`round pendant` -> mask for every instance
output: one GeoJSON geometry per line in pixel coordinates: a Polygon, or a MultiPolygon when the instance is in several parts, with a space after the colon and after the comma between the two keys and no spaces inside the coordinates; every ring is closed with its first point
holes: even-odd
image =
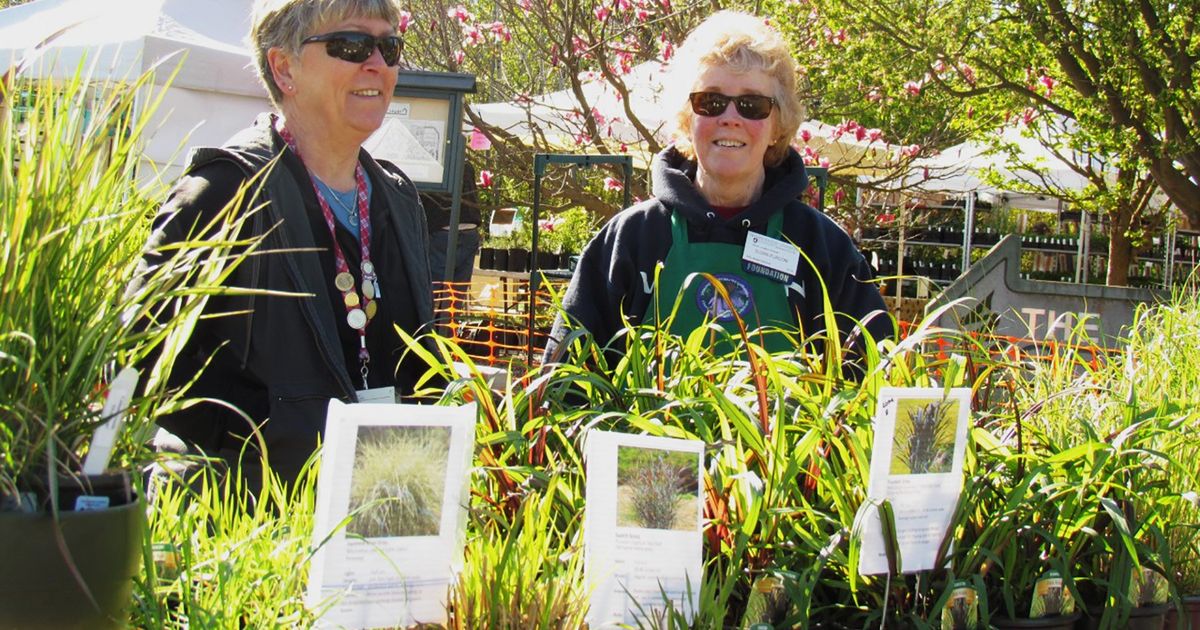
{"type": "Polygon", "coordinates": [[[370,275],[374,274],[375,270],[373,263],[368,260],[362,262],[361,268],[364,275],[370,275]]]}
{"type": "Polygon", "coordinates": [[[336,275],[334,279],[335,286],[339,291],[346,292],[351,291],[354,286],[354,277],[348,272],[341,272],[336,275]]]}
{"type": "Polygon", "coordinates": [[[377,303],[374,301],[370,301],[365,305],[365,309],[366,315],[368,319],[373,319],[377,311],[377,303]]]}
{"type": "Polygon", "coordinates": [[[347,313],[346,319],[349,326],[356,330],[361,330],[366,326],[368,319],[367,315],[362,309],[354,308],[347,313]]]}
{"type": "Polygon", "coordinates": [[[368,280],[362,283],[362,291],[364,299],[370,300],[375,297],[375,292],[374,283],[368,280]]]}
{"type": "Polygon", "coordinates": [[[344,294],[344,302],[347,308],[354,308],[360,305],[360,299],[357,293],[352,292],[348,292],[344,294]]]}

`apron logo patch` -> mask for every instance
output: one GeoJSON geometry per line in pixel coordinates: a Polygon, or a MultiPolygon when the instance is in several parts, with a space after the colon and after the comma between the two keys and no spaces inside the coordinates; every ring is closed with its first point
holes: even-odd
{"type": "Polygon", "coordinates": [[[697,279],[701,283],[696,292],[696,306],[701,313],[718,322],[727,322],[734,321],[734,312],[730,310],[731,303],[739,318],[746,320],[753,307],[753,291],[750,285],[745,279],[733,274],[718,273],[713,276],[721,282],[729,296],[729,303],[717,292],[713,284],[703,277],[697,279]]]}

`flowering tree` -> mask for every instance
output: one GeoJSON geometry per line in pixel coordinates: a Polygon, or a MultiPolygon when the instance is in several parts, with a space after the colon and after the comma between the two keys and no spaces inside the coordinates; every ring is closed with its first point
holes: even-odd
{"type": "Polygon", "coordinates": [[[807,0],[800,2],[828,20],[826,27],[840,39],[861,46],[877,69],[861,68],[849,73],[868,97],[903,109],[904,96],[962,99],[947,128],[964,132],[998,124],[1017,125],[1042,142],[1092,184],[1083,191],[1061,190],[1049,178],[1021,183],[1029,189],[1068,199],[1080,207],[1101,211],[1110,221],[1109,284],[1124,285],[1133,242],[1147,225],[1163,224],[1151,199],[1159,187],[1194,225],[1200,225],[1200,101],[1192,69],[1199,55],[1193,6],[1168,0],[1084,0],[1066,5],[1060,0],[951,0],[935,4],[914,0],[807,0]]]}
{"type": "MultiPolygon", "coordinates": [[[[525,111],[523,132],[488,121],[469,108],[466,117],[481,138],[471,144],[479,150],[471,159],[481,165],[481,174],[503,173],[508,179],[492,178],[495,205],[528,204],[534,152],[560,152],[651,155],[662,148],[662,138],[629,107],[629,77],[637,63],[669,60],[677,43],[710,6],[693,2],[675,7],[671,0],[466,0],[434,0],[413,5],[404,25],[408,42],[405,55],[412,64],[423,68],[474,73],[480,84],[473,103],[509,102],[525,111]],[[564,89],[572,98],[550,104],[559,114],[550,124],[531,114],[533,110],[548,111],[538,96],[564,89]],[[619,113],[598,111],[595,101],[606,92],[624,106],[619,113]],[[625,133],[613,133],[618,125],[625,133]]],[[[551,208],[582,206],[603,217],[618,210],[620,171],[603,171],[587,177],[562,170],[548,173],[545,188],[551,208]]],[[[646,197],[645,182],[633,182],[632,195],[646,197]]]]}

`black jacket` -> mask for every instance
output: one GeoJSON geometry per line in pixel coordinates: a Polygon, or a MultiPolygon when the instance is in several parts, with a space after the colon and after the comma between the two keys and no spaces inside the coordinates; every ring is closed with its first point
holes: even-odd
{"type": "MultiPolygon", "coordinates": [[[[242,205],[259,208],[243,228],[252,236],[266,235],[259,254],[248,257],[236,270],[228,285],[291,294],[224,297],[209,302],[206,313],[237,313],[201,320],[172,371],[172,382],[185,383],[212,358],[189,392],[189,397],[213,399],[160,419],[160,424],[193,447],[238,465],[239,453],[256,426],[267,446],[269,466],[286,481],[293,480],[314,449],[323,430],[329,398],[351,402],[362,385],[357,356],[358,334],[347,326],[340,292],[332,284],[334,266],[329,233],[305,168],[273,130],[267,114],[220,149],[201,149],[192,154],[187,171],[160,212],[146,258],[153,265],[157,245],[182,240],[230,200],[238,186],[266,167],[275,156],[283,154],[265,175],[260,192],[242,205]]],[[[402,349],[393,324],[415,333],[433,318],[425,218],[412,182],[392,165],[377,162],[363,151],[359,159],[372,183],[372,255],[382,287],[378,313],[366,331],[372,356],[370,387],[394,385],[402,393],[409,393],[422,368],[411,361],[397,366],[402,349]]],[[[360,258],[356,237],[339,226],[338,237],[351,268],[357,270],[360,258]]],[[[258,487],[260,473],[253,439],[249,453],[239,464],[252,488],[258,487]]]]}
{"type": "MultiPolygon", "coordinates": [[[[805,336],[824,330],[822,288],[816,272],[824,282],[843,337],[854,329],[853,320],[868,320],[867,327],[877,341],[896,334],[876,285],[871,284],[872,270],[846,233],[834,221],[798,199],[809,183],[800,155],[792,150],[780,166],[766,170],[762,197],[736,216],[722,220],[693,184],[697,166],[670,146],[654,158],[652,166],[652,193],[656,196],[617,214],[586,246],[563,299],[565,314],[590,332],[599,343],[606,343],[622,329],[622,313],[636,324],[646,314],[652,295],[645,290],[653,280],[656,266],[664,260],[672,244],[670,218],[673,210],[687,219],[689,241],[744,244],[748,230],[763,232],[772,213],[783,212],[782,236],[794,242],[815,264],[816,274],[802,256],[795,274],[797,289],[788,291],[789,299],[805,336]]],[[[571,326],[559,315],[546,356],[551,356],[557,343],[571,326]]]]}

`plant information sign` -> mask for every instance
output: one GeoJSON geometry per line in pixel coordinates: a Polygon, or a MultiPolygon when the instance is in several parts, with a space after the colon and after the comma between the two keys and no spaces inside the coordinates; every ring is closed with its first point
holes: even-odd
{"type": "Polygon", "coordinates": [[[938,551],[948,529],[962,489],[962,475],[970,408],[970,390],[966,388],[881,388],[873,423],[875,432],[867,499],[857,520],[862,545],[858,572],[864,575],[889,573],[888,540],[893,539],[899,552],[894,569],[904,573],[934,569],[938,551]],[[890,511],[892,518],[889,524],[881,515],[890,511]]]}
{"type": "Polygon", "coordinates": [[[468,474],[474,440],[475,408],[407,405],[347,404],[332,400],[329,408],[318,483],[314,535],[315,554],[311,565],[307,603],[312,609],[324,611],[318,627],[361,628],[391,627],[430,623],[444,624],[447,588],[461,565],[465,530],[468,474]]]}
{"type": "Polygon", "coordinates": [[[585,451],[587,471],[585,530],[585,567],[592,600],[587,620],[591,628],[609,628],[641,624],[664,613],[669,607],[692,622],[702,577],[702,471],[704,442],[699,441],[592,431],[588,433],[585,451]]]}

